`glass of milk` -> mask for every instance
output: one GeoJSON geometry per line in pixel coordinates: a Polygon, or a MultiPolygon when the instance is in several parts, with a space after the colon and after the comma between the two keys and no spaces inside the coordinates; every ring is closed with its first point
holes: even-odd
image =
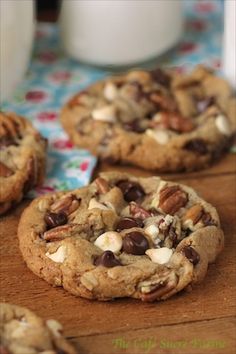
{"type": "Polygon", "coordinates": [[[230,82],[236,90],[236,1],[229,0],[225,0],[225,4],[224,25],[224,40],[223,63],[223,67],[224,73],[226,77],[230,82]]]}
{"type": "Polygon", "coordinates": [[[11,96],[16,87],[22,79],[29,63],[34,35],[34,5],[33,0],[0,0],[0,100],[1,102],[11,96]]]}
{"type": "Polygon", "coordinates": [[[74,58],[91,64],[100,65],[114,65],[118,66],[129,65],[145,61],[153,58],[167,50],[177,42],[181,35],[183,21],[182,0],[81,0],[77,1],[71,0],[63,0],[61,10],[60,18],[61,36],[66,52],[74,58]]]}

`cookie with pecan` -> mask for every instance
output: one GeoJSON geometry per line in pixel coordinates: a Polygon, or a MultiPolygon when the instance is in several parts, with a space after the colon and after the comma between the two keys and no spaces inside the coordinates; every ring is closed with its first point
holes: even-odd
{"type": "Polygon", "coordinates": [[[27,354],[25,353],[33,354],[41,353],[56,354],[76,354],[75,350],[62,335],[63,326],[60,323],[52,319],[44,320],[28,309],[7,303],[0,303],[0,354],[27,354]]]}
{"type": "Polygon", "coordinates": [[[124,173],[111,172],[102,174],[89,186],[69,192],[61,192],[47,195],[37,199],[24,211],[19,224],[18,233],[20,249],[28,267],[37,275],[53,285],[62,287],[74,295],[90,299],[107,300],[119,297],[130,297],[148,301],[165,299],[187,287],[202,281],[207,271],[208,264],[214,262],[223,247],[223,234],[217,212],[212,206],[203,200],[189,187],[175,183],[163,181],[158,177],[140,178],[124,173]]]}
{"type": "Polygon", "coordinates": [[[4,213],[17,203],[22,200],[25,194],[34,187],[42,183],[44,177],[45,169],[46,141],[31,124],[31,123],[24,118],[12,113],[6,113],[0,112],[0,197],[0,215],[4,213]]]}
{"type": "Polygon", "coordinates": [[[179,74],[173,71],[166,71],[158,69],[153,71],[131,71],[124,75],[109,78],[96,83],[74,96],[64,107],[61,114],[61,121],[64,128],[73,142],[80,147],[86,148],[101,159],[111,163],[132,164],[146,169],[169,172],[200,169],[208,166],[210,162],[221,156],[231,145],[236,129],[236,100],[230,87],[224,79],[217,77],[209,70],[203,67],[197,67],[193,72],[187,75],[179,74]]]}

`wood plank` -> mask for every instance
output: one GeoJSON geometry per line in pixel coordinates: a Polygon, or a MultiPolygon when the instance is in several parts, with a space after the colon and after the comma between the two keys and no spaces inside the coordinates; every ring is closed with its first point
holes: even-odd
{"type": "MultiPolygon", "coordinates": [[[[65,328],[65,334],[77,342],[80,354],[100,353],[109,354],[127,353],[132,354],[151,353],[155,354],[170,353],[185,353],[202,354],[203,352],[221,354],[222,352],[232,354],[235,349],[234,331],[236,327],[233,317],[236,313],[236,251],[235,247],[236,239],[236,175],[236,155],[228,155],[226,159],[211,168],[204,171],[189,174],[169,175],[164,177],[192,186],[204,198],[217,207],[222,223],[226,238],[225,249],[214,265],[210,265],[206,279],[190,293],[183,292],[166,301],[150,304],[128,299],[122,299],[107,303],[93,301],[77,298],[67,293],[62,288],[54,288],[36,276],[26,267],[19,252],[16,234],[17,226],[20,215],[29,202],[25,201],[16,209],[0,220],[0,301],[6,301],[31,308],[44,318],[55,318],[62,322],[65,328]],[[218,345],[223,342],[224,347],[218,349],[213,347],[205,348],[200,347],[208,340],[215,340],[218,345]],[[178,345],[179,340],[187,341],[186,348],[160,348],[160,345],[165,346],[178,345]],[[129,348],[119,348],[119,337],[129,344],[129,348]],[[155,348],[146,348],[149,338],[155,339],[155,348]],[[193,339],[198,339],[200,348],[191,348],[193,339]],[[163,338],[167,342],[160,342],[163,338]]],[[[133,168],[116,167],[118,171],[125,170],[136,174],[149,176],[153,173],[133,168]]],[[[111,167],[100,165],[101,170],[111,170],[111,167]]]]}
{"type": "Polygon", "coordinates": [[[161,326],[149,329],[131,331],[127,331],[108,334],[82,337],[78,336],[75,342],[80,354],[164,354],[168,353],[181,354],[201,354],[205,353],[214,354],[221,354],[219,353],[230,354],[235,353],[236,349],[236,340],[235,333],[236,319],[230,316],[229,318],[215,319],[208,321],[203,321],[191,323],[168,326],[161,326]]]}
{"type": "MultiPolygon", "coordinates": [[[[232,246],[235,242],[236,234],[230,229],[226,229],[226,248],[215,264],[211,266],[205,281],[192,292],[179,294],[165,302],[152,304],[142,303],[138,301],[126,299],[117,300],[111,303],[102,303],[73,297],[61,289],[53,288],[45,282],[34,275],[25,265],[19,252],[16,236],[16,228],[23,205],[16,210],[14,215],[10,215],[2,219],[0,225],[2,233],[1,242],[1,258],[0,269],[1,299],[29,307],[45,317],[55,317],[65,325],[67,334],[71,336],[98,334],[151,327],[178,323],[230,316],[235,314],[236,292],[235,275],[235,251],[232,246]],[[117,320],[111,323],[112,318],[117,320]]],[[[219,211],[223,218],[223,224],[228,225],[234,218],[235,214],[232,193],[226,194],[232,204],[224,202],[224,195],[222,192],[219,199],[219,211]]],[[[221,183],[231,184],[232,176],[218,177],[221,183]]],[[[212,183],[207,178],[204,183],[209,190],[212,183]]],[[[191,183],[196,183],[193,179],[191,183]]]]}
{"type": "Polygon", "coordinates": [[[128,166],[115,166],[117,165],[112,166],[107,164],[103,162],[99,164],[95,172],[95,175],[101,171],[111,171],[109,170],[128,172],[138,175],[144,176],[157,175],[163,176],[166,179],[174,180],[179,179],[184,177],[185,179],[190,178],[194,178],[205,177],[213,175],[213,176],[223,174],[236,174],[236,154],[232,153],[228,154],[222,159],[208,168],[200,171],[185,173],[173,173],[166,174],[162,173],[162,174],[154,171],[150,172],[139,168],[128,166]]]}

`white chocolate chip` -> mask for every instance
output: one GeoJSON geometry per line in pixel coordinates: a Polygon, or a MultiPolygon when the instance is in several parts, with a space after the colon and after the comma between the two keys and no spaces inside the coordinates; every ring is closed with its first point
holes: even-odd
{"type": "Polygon", "coordinates": [[[66,250],[65,245],[64,247],[63,245],[59,247],[56,252],[52,253],[46,252],[46,254],[45,255],[53,261],[57,263],[63,263],[65,259],[66,255],[66,250]]]}
{"type": "Polygon", "coordinates": [[[46,321],[46,324],[48,327],[56,337],[60,337],[63,329],[62,325],[57,321],[53,319],[50,319],[46,321]]]}
{"type": "Polygon", "coordinates": [[[220,114],[216,117],[215,122],[216,126],[219,131],[223,134],[227,136],[231,135],[231,130],[229,122],[225,116],[221,114],[220,114]]]}
{"type": "Polygon", "coordinates": [[[108,101],[112,101],[117,97],[118,91],[117,87],[111,82],[107,82],[104,88],[104,91],[103,92],[105,97],[108,101]]]}
{"type": "Polygon", "coordinates": [[[162,145],[166,144],[169,140],[169,136],[167,132],[163,130],[157,130],[147,129],[146,132],[147,135],[155,140],[156,140],[156,142],[162,145]]]}
{"type": "Polygon", "coordinates": [[[153,239],[154,239],[158,236],[159,232],[159,230],[158,226],[154,224],[151,224],[147,226],[147,228],[146,226],[144,230],[147,235],[148,235],[153,239]]]}
{"type": "Polygon", "coordinates": [[[94,120],[102,121],[105,122],[114,123],[116,120],[116,111],[114,106],[112,105],[107,105],[100,108],[98,108],[92,111],[92,116],[94,120]]]}
{"type": "Polygon", "coordinates": [[[152,262],[160,264],[164,264],[168,262],[171,257],[173,253],[172,249],[170,249],[166,247],[161,247],[163,248],[155,249],[148,249],[146,252],[146,253],[150,258],[152,262]]]}
{"type": "Polygon", "coordinates": [[[112,209],[112,208],[103,204],[99,202],[94,198],[92,198],[89,203],[88,210],[95,209],[95,208],[103,210],[108,210],[112,209]]]}
{"type": "Polygon", "coordinates": [[[152,121],[154,121],[158,123],[162,121],[162,114],[161,113],[157,113],[153,116],[152,121]]]}
{"type": "Polygon", "coordinates": [[[118,232],[108,231],[99,236],[94,243],[95,245],[104,251],[109,250],[113,252],[113,253],[117,253],[121,250],[122,246],[122,238],[118,232]]]}

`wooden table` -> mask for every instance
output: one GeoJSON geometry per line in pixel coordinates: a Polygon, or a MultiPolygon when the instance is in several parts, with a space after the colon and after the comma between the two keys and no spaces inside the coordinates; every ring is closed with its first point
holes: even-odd
{"type": "MultiPolygon", "coordinates": [[[[54,288],[36,276],[26,267],[19,252],[16,234],[17,226],[20,215],[27,203],[25,202],[9,215],[2,218],[0,223],[1,241],[0,285],[1,301],[6,301],[28,307],[44,318],[56,318],[65,326],[65,334],[78,348],[78,352],[82,354],[120,354],[124,353],[133,354],[160,354],[164,353],[199,354],[209,353],[220,354],[231,354],[236,353],[235,329],[236,279],[236,202],[236,156],[231,154],[216,165],[199,173],[177,174],[164,177],[184,183],[195,188],[202,197],[218,208],[226,238],[224,251],[218,258],[216,264],[210,266],[208,273],[204,281],[190,293],[184,292],[175,296],[169,300],[157,303],[144,303],[135,300],[123,299],[104,303],[77,298],[69,294],[60,288],[54,288]]],[[[121,167],[115,167],[116,170],[127,170],[134,173],[148,176],[150,173],[133,168],[121,167]]],[[[101,165],[98,170],[103,171],[112,169],[106,165],[101,165]]]]}

